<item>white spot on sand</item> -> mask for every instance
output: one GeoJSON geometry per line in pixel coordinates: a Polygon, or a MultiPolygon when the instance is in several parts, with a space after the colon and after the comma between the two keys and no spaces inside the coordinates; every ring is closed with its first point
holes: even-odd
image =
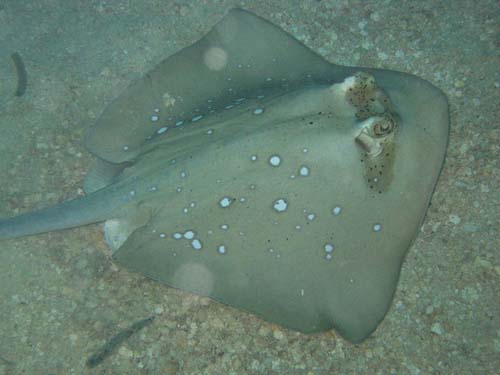
{"type": "Polygon", "coordinates": [[[226,247],[223,245],[219,245],[221,246],[218,246],[217,250],[219,254],[225,254],[226,252],[226,247]]]}
{"type": "Polygon", "coordinates": [[[165,233],[160,233],[159,236],[161,238],[165,238],[166,237],[165,233]]]}
{"type": "Polygon", "coordinates": [[[206,134],[210,135],[213,134],[213,129],[208,129],[206,132],[206,134]]]}
{"type": "Polygon", "coordinates": [[[373,225],[373,231],[378,232],[380,232],[382,229],[382,225],[378,223],[377,223],[373,225]]]}
{"type": "Polygon", "coordinates": [[[168,129],[168,127],[162,127],[158,129],[156,133],[159,134],[161,134],[167,131],[168,129]]]}
{"type": "Polygon", "coordinates": [[[125,145],[124,144],[123,149],[124,151],[128,151],[129,150],[129,146],[125,145]]]}
{"type": "Polygon", "coordinates": [[[334,245],[329,243],[328,243],[324,245],[324,249],[326,253],[330,253],[333,252],[334,248],[334,245]]]}
{"type": "Polygon", "coordinates": [[[251,155],[251,161],[257,161],[258,158],[257,155],[251,155]]]}
{"type": "Polygon", "coordinates": [[[181,233],[177,232],[172,235],[174,239],[178,240],[182,238],[183,237],[181,233]]]}
{"type": "Polygon", "coordinates": [[[157,115],[152,115],[151,117],[151,121],[153,122],[157,122],[159,120],[159,116],[157,115]]]}
{"type": "Polygon", "coordinates": [[[280,165],[281,163],[281,157],[278,155],[273,155],[269,158],[269,162],[272,166],[276,167],[280,165]]]}
{"type": "Polygon", "coordinates": [[[283,198],[279,198],[273,202],[273,208],[278,212],[282,212],[286,211],[288,206],[288,202],[284,199],[283,198]]]}
{"type": "Polygon", "coordinates": [[[191,121],[194,122],[198,121],[198,120],[202,119],[203,116],[201,115],[196,115],[198,116],[194,116],[191,121]]]}
{"type": "Polygon", "coordinates": [[[157,191],[157,187],[155,186],[151,186],[148,190],[149,192],[153,192],[157,191]]]}
{"type": "Polygon", "coordinates": [[[312,213],[308,213],[310,214],[306,214],[308,215],[306,216],[309,221],[313,221],[316,217],[316,215],[312,213]]]}
{"type": "Polygon", "coordinates": [[[180,120],[182,121],[177,121],[175,124],[176,127],[179,127],[183,125],[184,121],[180,120]]]}
{"type": "Polygon", "coordinates": [[[186,239],[190,240],[194,238],[194,232],[190,230],[189,230],[185,232],[183,236],[186,239]]]}
{"type": "Polygon", "coordinates": [[[301,166],[299,170],[300,177],[301,176],[305,177],[309,176],[310,171],[308,167],[306,166],[301,166]]]}
{"type": "Polygon", "coordinates": [[[225,208],[226,208],[232,203],[233,199],[229,197],[225,196],[227,197],[223,197],[219,202],[220,207],[225,208]]]}
{"type": "Polygon", "coordinates": [[[223,230],[226,230],[230,227],[226,224],[223,224],[219,227],[223,230]]]}
{"type": "Polygon", "coordinates": [[[253,114],[258,115],[262,114],[264,111],[264,109],[262,108],[256,108],[253,112],[253,114]]]}
{"type": "Polygon", "coordinates": [[[202,248],[202,244],[198,239],[194,239],[191,243],[191,246],[196,250],[201,250],[202,248]]]}
{"type": "Polygon", "coordinates": [[[337,206],[332,209],[332,213],[334,216],[338,216],[342,211],[342,207],[338,206],[337,206]]]}

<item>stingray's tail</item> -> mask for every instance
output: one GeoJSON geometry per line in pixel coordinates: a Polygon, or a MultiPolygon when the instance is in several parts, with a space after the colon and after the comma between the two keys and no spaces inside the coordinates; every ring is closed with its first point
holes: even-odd
{"type": "Polygon", "coordinates": [[[84,197],[65,202],[49,207],[10,218],[6,219],[0,219],[0,239],[8,239],[79,226],[103,221],[113,216],[117,209],[124,203],[123,199],[113,186],[103,189],[84,197]]]}

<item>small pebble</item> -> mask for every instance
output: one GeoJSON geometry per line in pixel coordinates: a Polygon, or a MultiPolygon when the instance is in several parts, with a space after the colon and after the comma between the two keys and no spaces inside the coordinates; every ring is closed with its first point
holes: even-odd
{"type": "Polygon", "coordinates": [[[270,330],[265,326],[263,325],[259,328],[258,333],[259,335],[263,337],[268,336],[270,332],[270,330]]]}
{"type": "Polygon", "coordinates": [[[463,225],[463,230],[467,233],[474,233],[479,231],[479,226],[471,223],[467,223],[463,225]]]}
{"type": "Polygon", "coordinates": [[[130,358],[133,357],[134,353],[129,349],[123,346],[122,346],[118,349],[118,353],[122,356],[130,358]]]}
{"type": "Polygon", "coordinates": [[[478,256],[477,256],[474,261],[474,265],[486,268],[487,269],[491,269],[492,267],[492,263],[489,261],[485,259],[483,259],[478,256]]]}
{"type": "Polygon", "coordinates": [[[159,314],[158,315],[163,313],[164,311],[163,307],[159,306],[154,309],[155,314],[159,314]]]}
{"type": "Polygon", "coordinates": [[[282,331],[278,329],[275,329],[273,332],[273,337],[278,340],[280,340],[284,339],[284,335],[282,331]]]}
{"type": "Polygon", "coordinates": [[[436,322],[437,323],[433,323],[431,327],[431,332],[432,332],[438,335],[442,335],[444,332],[444,330],[440,323],[436,322]]]}

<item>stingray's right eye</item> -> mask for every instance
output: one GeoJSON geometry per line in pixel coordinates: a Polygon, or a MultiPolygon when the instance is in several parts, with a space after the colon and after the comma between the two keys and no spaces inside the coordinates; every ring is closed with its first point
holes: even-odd
{"type": "Polygon", "coordinates": [[[378,137],[382,137],[387,135],[391,133],[394,129],[394,121],[391,117],[387,116],[384,117],[377,121],[372,125],[372,129],[374,136],[378,137]]]}

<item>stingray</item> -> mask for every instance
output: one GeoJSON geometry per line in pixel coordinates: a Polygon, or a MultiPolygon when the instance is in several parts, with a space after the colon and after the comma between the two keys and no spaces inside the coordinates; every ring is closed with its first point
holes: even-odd
{"type": "Polygon", "coordinates": [[[335,65],[328,62],[273,24],[249,12],[234,8],[200,40],[162,61],[142,78],[132,83],[105,111],[85,135],[85,147],[97,157],[84,182],[86,196],[0,221],[1,240],[104,221],[105,237],[118,264],[168,285],[202,295],[252,313],[268,321],[305,333],[335,329],[346,339],[357,344],[373,333],[390,306],[403,260],[422,223],[444,160],[448,136],[448,106],[444,94],[430,83],[415,76],[394,71],[335,65]]]}

